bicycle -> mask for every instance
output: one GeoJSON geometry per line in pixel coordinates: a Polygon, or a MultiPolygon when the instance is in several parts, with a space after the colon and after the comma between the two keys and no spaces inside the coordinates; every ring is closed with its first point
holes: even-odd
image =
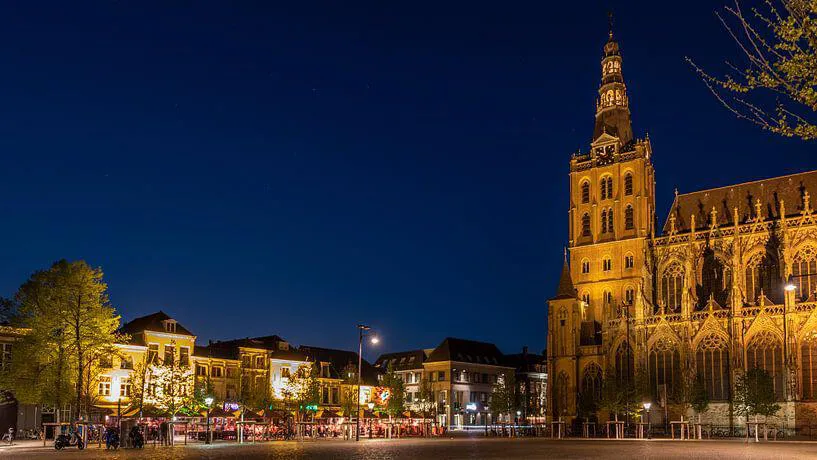
{"type": "Polygon", "coordinates": [[[14,435],[14,428],[9,428],[8,432],[2,436],[2,441],[7,443],[9,446],[13,445],[14,435]]]}

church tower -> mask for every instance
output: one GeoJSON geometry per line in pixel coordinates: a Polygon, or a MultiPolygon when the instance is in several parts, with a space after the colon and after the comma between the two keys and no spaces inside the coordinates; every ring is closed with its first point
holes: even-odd
{"type": "MultiPolygon", "coordinates": [[[[652,303],[652,278],[648,260],[649,242],[655,231],[655,182],[650,141],[634,139],[619,44],[611,32],[603,50],[601,65],[601,81],[596,102],[595,122],[589,152],[574,154],[570,161],[570,191],[568,221],[568,253],[556,297],[549,301],[548,346],[551,416],[568,419],[579,415],[580,397],[600,397],[600,383],[605,369],[614,368],[618,372],[623,362],[632,363],[634,353],[627,344],[613,343],[613,337],[622,337],[618,328],[629,321],[610,321],[624,318],[641,319],[652,303]],[[622,356],[620,348],[628,349],[622,356]]],[[[628,363],[624,371],[632,375],[632,365],[628,363]]]]}

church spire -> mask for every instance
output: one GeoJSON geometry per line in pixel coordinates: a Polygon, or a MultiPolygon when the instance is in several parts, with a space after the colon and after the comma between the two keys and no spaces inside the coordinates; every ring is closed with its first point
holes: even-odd
{"type": "Polygon", "coordinates": [[[598,91],[599,95],[597,103],[593,141],[597,140],[604,133],[618,137],[622,144],[627,144],[633,139],[628,100],[626,89],[622,75],[622,61],[618,43],[613,37],[612,20],[611,14],[609,38],[603,49],[604,55],[601,62],[602,74],[601,84],[598,91]]]}
{"type": "Polygon", "coordinates": [[[573,284],[566,254],[557,290],[556,295],[552,300],[559,299],[573,299],[577,298],[577,292],[573,284]]]}

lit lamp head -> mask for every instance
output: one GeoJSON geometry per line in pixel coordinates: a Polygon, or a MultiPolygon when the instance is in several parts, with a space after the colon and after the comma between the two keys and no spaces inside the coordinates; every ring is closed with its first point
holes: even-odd
{"type": "Polygon", "coordinates": [[[517,410],[516,414],[518,415],[516,416],[521,416],[521,411],[517,410]]]}
{"type": "Polygon", "coordinates": [[[796,290],[796,286],[793,281],[793,276],[789,275],[787,282],[784,287],[784,290],[790,292],[796,290]]]}
{"type": "Polygon", "coordinates": [[[373,409],[375,405],[373,402],[370,402],[366,405],[368,405],[369,410],[373,410],[373,409]]]}
{"type": "Polygon", "coordinates": [[[204,401],[207,406],[210,407],[214,401],[214,398],[209,396],[207,397],[205,397],[204,401]]]}
{"type": "Polygon", "coordinates": [[[645,402],[644,401],[643,406],[646,411],[649,411],[651,407],[651,403],[649,402],[645,402]]]}
{"type": "Polygon", "coordinates": [[[378,344],[380,340],[377,336],[372,336],[370,340],[371,343],[374,344],[378,344]]]}

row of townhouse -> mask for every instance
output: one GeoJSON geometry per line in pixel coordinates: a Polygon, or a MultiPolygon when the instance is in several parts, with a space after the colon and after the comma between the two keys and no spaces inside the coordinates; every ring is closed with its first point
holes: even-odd
{"type": "Polygon", "coordinates": [[[545,356],[529,353],[526,346],[520,354],[504,355],[494,344],[455,338],[446,338],[435,348],[383,354],[376,360],[375,365],[382,372],[393,370],[404,383],[406,405],[410,410],[431,412],[436,422],[451,429],[459,429],[493,423],[490,407],[490,401],[495,385],[511,377],[517,386],[519,417],[529,421],[539,419],[544,420],[547,382],[545,356]]]}
{"type": "MultiPolygon", "coordinates": [[[[189,378],[180,391],[193,391],[195,380],[209,382],[216,404],[231,407],[238,401],[241,390],[265,392],[280,399],[291,375],[304,365],[314,366],[319,377],[321,401],[319,409],[341,410],[346,397],[354,395],[358,357],[357,353],[347,351],[307,346],[294,347],[277,335],[212,342],[205,346],[196,345],[197,336],[165,312],[159,312],[135,319],[123,325],[121,331],[130,337],[128,343],[115,344],[119,353],[99,362],[103,369],[98,382],[95,407],[100,414],[136,415],[139,409],[131,405],[135,382],[145,382],[146,404],[162,399],[162,389],[155,369],[149,372],[146,366],[138,365],[143,362],[162,364],[161,369],[171,365],[185,370],[189,378]],[[145,374],[145,379],[133,374],[141,369],[145,374]]],[[[7,395],[6,404],[0,404],[0,433],[14,426],[19,430],[39,427],[43,423],[69,419],[71,407],[61,408],[62,413],[57,415],[57,409],[41,405],[17,404],[12,395],[7,395]]],[[[0,367],[9,364],[15,343],[26,331],[0,325],[0,367]]],[[[361,403],[365,405],[373,398],[373,389],[378,383],[380,372],[364,359],[362,368],[361,403]]]]}

